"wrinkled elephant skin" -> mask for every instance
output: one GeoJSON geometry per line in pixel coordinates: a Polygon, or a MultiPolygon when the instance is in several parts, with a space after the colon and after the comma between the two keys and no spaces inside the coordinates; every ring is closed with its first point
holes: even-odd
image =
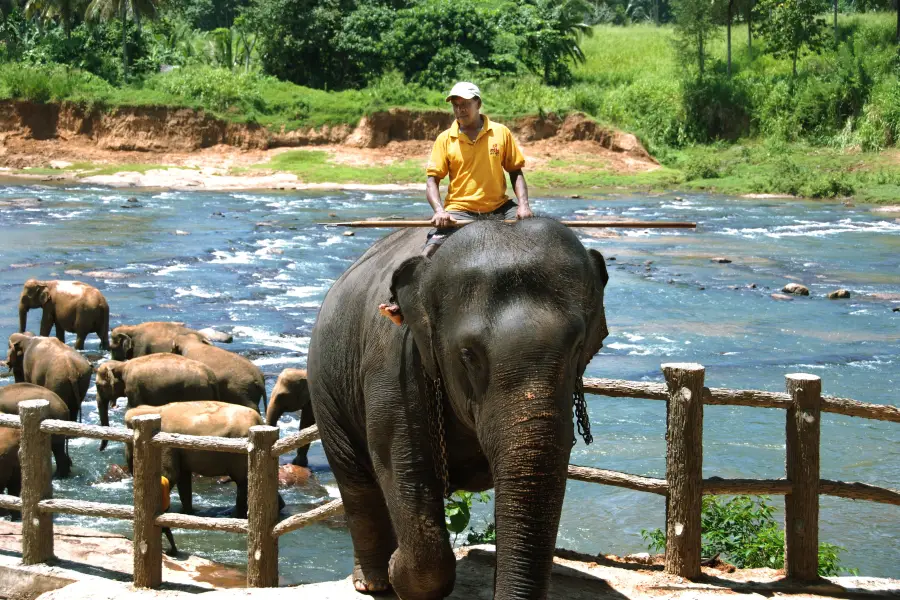
{"type": "Polygon", "coordinates": [[[551,219],[534,218],[508,225],[497,221],[476,221],[451,235],[430,260],[421,255],[426,232],[406,229],[377,242],[341,276],[325,297],[312,332],[308,361],[310,394],[325,451],[341,493],[354,546],[355,564],[352,579],[357,590],[378,591],[390,585],[403,600],[433,599],[449,596],[454,586],[455,561],[445,524],[442,480],[437,473],[445,455],[449,490],[495,489],[497,557],[494,597],[498,600],[546,598],[573,437],[573,396],[579,378],[607,335],[603,296],[608,277],[601,253],[586,250],[572,231],[551,219]],[[391,293],[405,316],[402,327],[379,315],[378,307],[391,293]],[[444,416],[442,443],[432,439],[430,415],[440,409],[444,416]],[[447,453],[434,455],[432,442],[447,453]]]}
{"type": "Polygon", "coordinates": [[[77,281],[40,280],[30,279],[24,284],[19,303],[19,333],[26,332],[27,312],[38,307],[43,309],[40,331],[40,336],[49,336],[54,326],[57,339],[64,342],[66,331],[74,332],[76,336],[75,348],[79,350],[83,349],[86,336],[91,333],[96,333],[100,339],[101,349],[109,349],[109,307],[106,300],[100,291],[90,285],[77,281]]]}

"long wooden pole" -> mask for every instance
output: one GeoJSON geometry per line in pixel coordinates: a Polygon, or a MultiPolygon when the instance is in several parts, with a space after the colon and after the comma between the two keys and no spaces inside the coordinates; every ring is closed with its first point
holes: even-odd
{"type": "MultiPolygon", "coordinates": [[[[661,228],[692,229],[697,227],[696,222],[642,221],[601,221],[575,220],[573,221],[560,221],[560,223],[569,227],[584,228],[618,228],[657,229],[661,228]]],[[[366,228],[428,227],[433,227],[431,220],[373,220],[371,221],[358,221],[327,223],[328,222],[317,223],[321,225],[343,227],[366,228]]],[[[453,221],[448,227],[462,227],[474,221],[453,221]]],[[[504,223],[515,223],[515,220],[508,220],[504,223]]]]}
{"type": "Polygon", "coordinates": [[[53,528],[52,515],[39,511],[39,501],[52,497],[51,441],[49,435],[40,431],[41,421],[48,416],[50,403],[46,400],[28,400],[19,403],[18,409],[22,427],[19,451],[19,457],[21,468],[22,562],[27,566],[46,562],[53,556],[53,528]]]}
{"type": "Polygon", "coordinates": [[[162,505],[161,470],[162,451],[160,447],[152,443],[152,437],[160,432],[162,418],[158,415],[140,415],[133,420],[133,450],[134,454],[133,469],[134,511],[133,520],[133,575],[135,588],[158,589],[162,582],[162,531],[156,521],[162,505]]]}

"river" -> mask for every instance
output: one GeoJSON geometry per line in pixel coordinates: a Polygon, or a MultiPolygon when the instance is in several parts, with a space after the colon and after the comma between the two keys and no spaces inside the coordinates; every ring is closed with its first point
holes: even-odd
{"type": "MultiPolygon", "coordinates": [[[[900,314],[891,311],[900,305],[900,220],[897,215],[837,204],[670,194],[532,200],[536,212],[563,218],[617,217],[698,221],[698,230],[580,231],[586,245],[600,250],[609,259],[610,281],[605,295],[610,337],[588,367],[587,376],[662,382],[660,363],[696,361],[706,366],[707,386],[784,391],[784,374],[803,371],[822,376],[824,393],[884,404],[900,403],[900,314]],[[779,302],[769,296],[795,278],[809,287],[812,296],[779,302]],[[850,300],[827,301],[823,294],[841,287],[852,291],[850,300]],[[710,261],[719,255],[733,261],[724,265],[710,261]]],[[[0,333],[16,331],[18,295],[26,278],[80,279],[101,289],[111,305],[111,325],[156,320],[179,320],[198,328],[212,326],[235,335],[230,349],[251,358],[266,374],[269,391],[283,367],[305,367],[309,336],[319,305],[332,282],[385,230],[363,229],[351,237],[316,222],[381,217],[422,218],[428,209],[420,195],[353,192],[253,193],[159,192],[86,187],[9,186],[0,188],[0,199],[37,195],[44,201],[32,208],[0,208],[0,333]]],[[[646,550],[639,531],[664,524],[663,497],[578,482],[569,482],[557,546],[590,553],[628,553],[646,550]]],[[[595,443],[573,447],[572,463],[664,478],[665,405],[661,402],[587,396],[595,443]]],[[[781,410],[709,406],[704,417],[704,476],[775,478],[784,477],[785,415],[781,410]]],[[[900,488],[900,428],[895,424],[823,413],[821,477],[900,488]]],[[[822,496],[820,539],[846,547],[842,562],[866,575],[900,577],[900,508],[822,496]]],[[[281,582],[296,583],[343,578],[353,565],[349,533],[336,522],[314,525],[281,538],[281,582]]],[[[122,444],[114,443],[101,455],[94,440],[73,440],[74,477],[54,483],[54,496],[131,504],[131,482],[97,483],[112,462],[122,462],[122,444]]],[[[231,564],[246,564],[244,537],[225,533],[175,531],[180,549],[231,564]]],[[[338,493],[318,442],[309,455],[318,484],[284,492],[288,513],[305,511],[338,493]]],[[[194,483],[195,503],[206,514],[225,514],[233,504],[234,487],[207,482],[194,483]]],[[[129,533],[129,523],[57,514],[55,522],[129,533]]],[[[94,362],[105,360],[95,336],[89,336],[85,352],[94,362]]],[[[85,403],[85,422],[98,422],[93,386],[85,403]]],[[[478,505],[474,522],[481,527],[489,515],[489,505],[478,505]]],[[[297,419],[286,416],[281,424],[284,433],[297,431],[297,419]]],[[[39,329],[40,311],[29,313],[29,330],[39,329]]],[[[113,424],[122,422],[122,409],[112,413],[113,424]]]]}

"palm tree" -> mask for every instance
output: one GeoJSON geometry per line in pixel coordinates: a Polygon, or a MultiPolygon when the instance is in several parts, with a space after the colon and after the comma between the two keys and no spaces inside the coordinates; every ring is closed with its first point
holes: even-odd
{"type": "Polygon", "coordinates": [[[128,60],[127,55],[127,19],[129,12],[138,30],[141,31],[141,18],[147,18],[152,19],[156,17],[158,0],[91,0],[85,13],[86,19],[110,21],[118,15],[122,23],[123,78],[127,79],[128,60]]]}
{"type": "Polygon", "coordinates": [[[26,17],[31,18],[37,15],[41,21],[47,21],[58,17],[68,39],[70,36],[74,17],[83,7],[81,0],[28,0],[25,7],[25,13],[26,17]]]}

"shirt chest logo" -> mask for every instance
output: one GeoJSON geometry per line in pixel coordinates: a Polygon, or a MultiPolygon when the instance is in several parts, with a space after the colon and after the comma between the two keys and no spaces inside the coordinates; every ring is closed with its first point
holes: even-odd
{"type": "Polygon", "coordinates": [[[500,152],[499,145],[496,143],[490,147],[489,154],[492,156],[499,156],[500,152]]]}

